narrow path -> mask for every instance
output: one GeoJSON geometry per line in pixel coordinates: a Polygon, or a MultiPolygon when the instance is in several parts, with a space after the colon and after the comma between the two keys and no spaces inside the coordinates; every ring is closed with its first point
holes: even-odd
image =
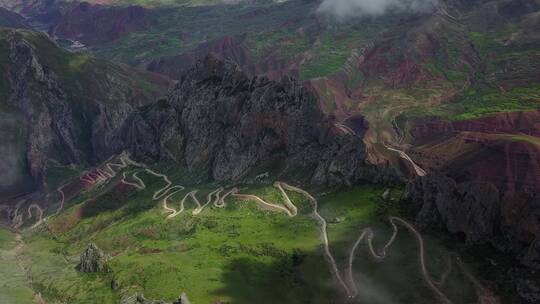
{"type": "MultiPolygon", "coordinates": [[[[118,157],[119,163],[113,162],[111,161],[112,157],[105,161],[103,165],[95,170],[84,175],[80,177],[81,180],[88,183],[92,185],[104,183],[115,177],[119,171],[126,168],[131,165],[138,167],[145,168],[147,167],[143,164],[138,163],[132,160],[127,152],[122,152],[118,157]]],[[[133,177],[138,181],[142,182],[137,176],[133,177]]]]}
{"type": "Polygon", "coordinates": [[[416,164],[406,153],[402,151],[391,147],[387,145],[384,145],[387,149],[391,151],[396,152],[399,154],[401,158],[406,160],[412,165],[414,169],[416,174],[419,176],[424,176],[426,175],[426,171],[416,164]]]}
{"type": "Polygon", "coordinates": [[[44,212],[42,208],[38,205],[34,203],[29,206],[27,210],[29,218],[33,217],[32,216],[32,209],[34,209],[37,211],[38,219],[38,221],[30,228],[34,228],[40,225],[43,221],[43,216],[44,212]]]}
{"type": "MultiPolygon", "coordinates": [[[[296,192],[302,194],[307,197],[310,202],[313,206],[312,217],[318,222],[320,229],[320,237],[323,244],[323,251],[329,264],[332,271],[338,282],[342,287],[345,291],[348,297],[353,297],[351,290],[347,285],[341,275],[334,257],[330,249],[329,245],[329,241],[327,229],[327,223],[325,219],[319,214],[318,209],[318,202],[311,194],[304,190],[296,187],[291,186],[285,183],[281,183],[287,190],[296,192]]],[[[284,191],[283,193],[287,196],[287,195],[284,191]]]]}
{"type": "Polygon", "coordinates": [[[246,200],[252,200],[256,202],[266,209],[272,210],[278,212],[282,212],[286,213],[290,217],[294,217],[297,215],[298,211],[296,207],[290,200],[288,196],[283,189],[283,183],[277,182],[273,185],[280,191],[282,195],[285,199],[284,203],[285,207],[281,205],[269,203],[261,198],[255,195],[247,194],[241,194],[236,191],[233,192],[233,196],[239,199],[246,200]]]}
{"type": "Polygon", "coordinates": [[[35,303],[40,304],[46,304],[40,293],[31,288],[32,284],[32,278],[30,274],[29,269],[25,267],[21,259],[22,254],[25,244],[21,234],[17,233],[15,236],[15,240],[17,244],[14,248],[7,252],[7,254],[13,256],[18,266],[26,276],[26,281],[28,285],[29,290],[33,293],[35,303]]]}
{"type": "Polygon", "coordinates": [[[59,206],[59,207],[56,212],[56,214],[58,214],[63,210],[65,201],[65,194],[63,190],[63,188],[68,184],[65,184],[57,188],[57,192],[59,192],[61,199],[59,206]]]}

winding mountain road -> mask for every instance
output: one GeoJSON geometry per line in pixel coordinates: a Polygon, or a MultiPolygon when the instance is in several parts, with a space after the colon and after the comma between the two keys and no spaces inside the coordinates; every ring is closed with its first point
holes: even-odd
{"type": "MultiPolygon", "coordinates": [[[[180,209],[175,209],[166,204],[173,195],[185,190],[184,186],[175,184],[164,174],[156,172],[131,160],[127,154],[120,157],[120,163],[105,163],[105,169],[96,170],[95,174],[88,174],[81,179],[94,184],[100,184],[107,181],[116,176],[119,171],[112,168],[123,169],[131,165],[143,168],[144,172],[164,180],[165,185],[154,192],[152,198],[154,200],[161,200],[164,210],[168,213],[167,219],[174,218],[185,210],[185,202],[189,198],[197,205],[191,214],[199,215],[204,209],[212,204],[215,208],[222,208],[226,206],[225,200],[229,195],[241,200],[253,201],[263,208],[277,212],[283,213],[292,218],[298,215],[298,209],[292,201],[285,190],[298,193],[306,197],[312,206],[311,216],[318,223],[324,255],[335,278],[349,298],[355,298],[359,293],[353,273],[356,252],[361,243],[366,243],[369,254],[378,261],[382,261],[387,256],[387,251],[395,241],[399,232],[398,225],[405,227],[416,239],[419,246],[418,252],[421,273],[428,286],[441,303],[452,304],[451,300],[440,290],[451,270],[451,261],[449,260],[447,270],[442,274],[439,282],[434,280],[427,269],[423,236],[411,224],[399,217],[390,217],[389,221],[393,229],[392,236],[379,251],[375,249],[373,243],[375,232],[369,227],[363,229],[348,254],[348,262],[344,277],[341,272],[330,249],[327,227],[327,222],[320,214],[318,210],[318,201],[308,192],[300,188],[292,186],[284,182],[275,182],[274,185],[279,191],[284,200],[281,204],[271,203],[254,194],[240,194],[238,188],[231,188],[221,196],[225,189],[220,187],[208,193],[206,197],[206,202],[201,203],[196,195],[199,190],[195,189],[185,194],[180,203],[180,209]]],[[[143,179],[138,176],[139,171],[134,173],[130,176],[135,182],[126,181],[126,175],[124,171],[121,182],[140,190],[147,189],[143,179]]],[[[399,152],[401,157],[411,162],[420,176],[425,175],[425,171],[419,167],[402,151],[387,146],[389,150],[399,152]]],[[[471,280],[475,279],[471,275],[471,280]]]]}
{"type": "MultiPolygon", "coordinates": [[[[375,235],[374,231],[370,228],[365,228],[361,233],[359,237],[353,246],[349,254],[348,267],[347,272],[349,281],[352,291],[351,297],[355,297],[358,293],[355,281],[353,275],[353,267],[355,256],[355,252],[364,239],[367,244],[370,255],[377,260],[381,261],[386,257],[388,248],[392,245],[396,238],[398,233],[398,229],[397,224],[400,224],[409,230],[415,237],[419,246],[419,256],[421,272],[425,280],[430,288],[442,303],[448,304],[452,303],[438,287],[439,284],[432,279],[427,269],[425,258],[425,250],[423,237],[421,235],[411,224],[398,217],[390,217],[389,220],[393,230],[393,234],[389,240],[378,253],[374,248],[373,243],[373,239],[375,235]]],[[[443,275],[440,282],[444,283],[449,272],[447,270],[443,275]]]]}
{"type": "Polygon", "coordinates": [[[406,153],[402,151],[391,147],[387,145],[384,145],[386,149],[391,150],[389,151],[397,152],[401,158],[409,162],[413,167],[417,176],[424,176],[427,174],[426,171],[416,164],[406,153]]]}
{"type": "MultiPolygon", "coordinates": [[[[404,220],[398,217],[390,217],[389,220],[393,228],[393,233],[390,239],[384,246],[378,254],[373,245],[374,231],[370,228],[363,229],[359,237],[349,252],[347,275],[348,283],[344,280],[333,255],[330,249],[327,228],[327,221],[322,217],[318,211],[318,202],[311,194],[306,191],[283,182],[276,182],[275,185],[281,192],[288,206],[293,204],[284,189],[302,194],[309,200],[313,207],[312,213],[312,217],[318,222],[320,230],[320,237],[322,242],[324,254],[336,279],[349,298],[355,298],[358,294],[357,283],[354,278],[353,273],[354,258],[357,249],[364,239],[367,243],[370,254],[377,260],[383,260],[386,256],[387,249],[392,245],[396,238],[398,233],[397,222],[407,228],[416,238],[419,245],[419,256],[422,275],[430,288],[439,299],[441,303],[448,304],[452,303],[439,288],[429,273],[425,261],[425,254],[424,241],[420,233],[410,224],[404,220]]],[[[235,196],[242,199],[252,199],[264,205],[270,205],[279,211],[283,211],[292,217],[296,215],[296,212],[294,214],[287,209],[273,204],[269,204],[259,197],[254,195],[237,195],[235,196]]],[[[441,282],[445,281],[449,271],[448,269],[442,276],[441,282]]]]}
{"type": "Polygon", "coordinates": [[[56,212],[56,214],[58,214],[63,210],[65,201],[65,194],[63,190],[63,188],[68,184],[65,184],[57,188],[57,192],[59,192],[61,198],[60,202],[59,207],[56,212]]]}
{"type": "Polygon", "coordinates": [[[38,217],[38,221],[30,228],[34,228],[38,226],[44,221],[43,218],[44,211],[43,210],[40,206],[34,203],[29,206],[27,210],[28,214],[28,217],[31,218],[32,216],[32,209],[34,209],[36,210],[38,217]]]}
{"type": "MultiPolygon", "coordinates": [[[[411,164],[417,176],[424,176],[426,175],[426,171],[415,163],[410,156],[403,151],[391,147],[385,144],[385,148],[391,151],[396,152],[398,153],[401,158],[405,160],[411,164]]],[[[357,134],[353,129],[341,123],[334,123],[334,126],[344,133],[350,135],[356,136],[357,134]]]]}
{"type": "Polygon", "coordinates": [[[345,133],[349,135],[353,135],[354,136],[358,134],[353,130],[353,129],[349,127],[344,124],[340,123],[335,123],[334,125],[340,130],[345,133]]]}

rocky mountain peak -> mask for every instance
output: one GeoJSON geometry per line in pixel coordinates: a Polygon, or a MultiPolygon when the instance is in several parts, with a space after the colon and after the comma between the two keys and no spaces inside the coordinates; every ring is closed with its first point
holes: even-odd
{"type": "Polygon", "coordinates": [[[276,82],[263,77],[247,77],[236,64],[209,55],[195,64],[170,91],[168,97],[141,109],[130,118],[117,138],[124,139],[124,145],[117,150],[127,147],[135,157],[147,161],[167,161],[179,163],[191,170],[201,170],[211,179],[219,181],[238,180],[257,172],[273,171],[274,175],[282,176],[296,172],[303,172],[313,184],[347,184],[364,176],[365,162],[365,146],[359,137],[336,132],[332,122],[321,110],[315,96],[297,80],[288,77],[276,82]]]}

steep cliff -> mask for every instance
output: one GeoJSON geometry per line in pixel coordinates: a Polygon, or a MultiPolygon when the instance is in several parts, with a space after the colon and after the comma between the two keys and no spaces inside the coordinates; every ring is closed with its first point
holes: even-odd
{"type": "Polygon", "coordinates": [[[169,83],[161,78],[97,60],[87,55],[69,53],[59,48],[43,34],[19,30],[0,30],[0,51],[3,57],[0,63],[1,74],[0,95],[0,114],[3,118],[1,132],[7,140],[1,141],[0,150],[4,156],[0,162],[1,173],[0,193],[8,197],[34,188],[44,186],[46,170],[52,164],[90,164],[109,156],[104,154],[102,147],[106,145],[108,134],[120,126],[133,107],[151,102],[169,83]]]}

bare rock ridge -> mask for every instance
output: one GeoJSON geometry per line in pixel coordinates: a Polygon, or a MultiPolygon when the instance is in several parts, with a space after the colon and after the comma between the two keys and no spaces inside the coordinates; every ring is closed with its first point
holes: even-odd
{"type": "Polygon", "coordinates": [[[103,251],[97,247],[94,243],[90,243],[83,253],[82,251],[80,258],[80,263],[76,266],[77,270],[81,272],[88,273],[102,272],[106,270],[106,257],[103,251]]]}
{"type": "Polygon", "coordinates": [[[349,184],[362,179],[377,180],[390,180],[390,175],[379,171],[365,162],[365,146],[357,136],[339,134],[333,127],[333,122],[323,114],[314,95],[294,79],[285,78],[278,82],[270,81],[263,77],[248,78],[234,63],[209,56],[195,64],[171,90],[166,99],[162,99],[151,105],[139,109],[127,121],[114,142],[123,142],[117,150],[127,148],[137,159],[145,161],[165,161],[178,163],[192,170],[202,170],[211,179],[219,181],[234,181],[256,172],[272,171],[273,176],[291,175],[305,173],[308,182],[317,185],[331,186],[341,184],[349,184]]]}

